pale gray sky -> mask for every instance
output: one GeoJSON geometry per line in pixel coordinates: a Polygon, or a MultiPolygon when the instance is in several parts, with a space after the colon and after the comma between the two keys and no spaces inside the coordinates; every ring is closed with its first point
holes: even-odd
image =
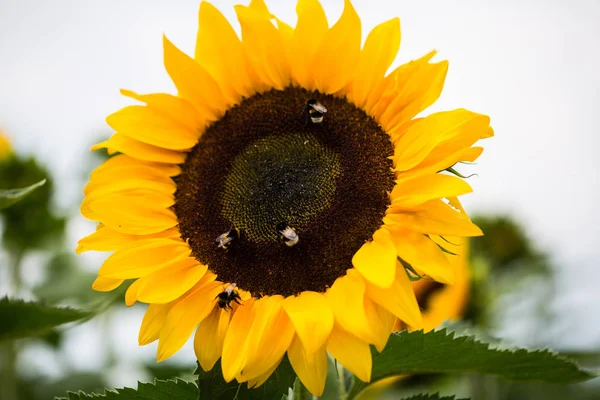
{"type": "MultiPolygon", "coordinates": [[[[353,0],[363,22],[363,33],[382,21],[397,16],[401,17],[402,43],[397,64],[420,56],[433,49],[439,50],[438,59],[449,59],[450,68],[442,98],[427,112],[463,107],[490,115],[497,136],[483,143],[486,149],[477,166],[464,171],[480,175],[470,180],[476,192],[465,197],[468,212],[509,212],[523,220],[539,242],[555,255],[565,277],[581,277],[564,281],[563,288],[570,296],[561,305],[563,313],[578,308],[582,317],[568,323],[581,324],[585,312],[592,316],[600,297],[595,285],[582,283],[591,277],[600,278],[600,202],[599,163],[600,138],[600,0],[435,0],[419,1],[353,0]]],[[[119,87],[142,92],[172,91],[172,85],[162,67],[162,33],[189,54],[193,51],[199,0],[112,0],[108,1],[62,0],[0,0],[0,124],[20,151],[37,154],[55,170],[64,206],[79,202],[80,167],[91,142],[108,129],[103,118],[128,102],[119,95],[119,87]]],[[[295,23],[295,1],[273,0],[267,3],[286,22],[295,23]]],[[[343,0],[322,0],[331,22],[337,20],[343,5],[343,0]]],[[[233,4],[238,1],[213,1],[234,22],[233,4]]],[[[600,339],[599,326],[592,324],[580,334],[600,339]]],[[[81,222],[84,232],[92,227],[81,222]]],[[[574,344],[584,337],[575,334],[574,344]]]]}

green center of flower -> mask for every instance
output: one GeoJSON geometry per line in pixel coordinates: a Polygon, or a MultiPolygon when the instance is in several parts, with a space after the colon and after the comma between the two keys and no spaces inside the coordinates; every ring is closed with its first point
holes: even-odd
{"type": "Polygon", "coordinates": [[[177,187],[175,209],[183,239],[189,243],[195,257],[216,273],[221,281],[231,283],[256,295],[292,295],[305,291],[323,292],[352,266],[352,257],[381,225],[394,183],[391,158],[393,151],[389,136],[363,111],[344,99],[292,87],[282,90],[272,90],[243,100],[207,129],[182,166],[182,174],[176,178],[177,187]],[[315,99],[328,110],[323,113],[309,113],[308,99],[315,99]]]}
{"type": "Polygon", "coordinates": [[[317,137],[307,131],[293,134],[281,134],[259,139],[252,143],[239,155],[235,158],[226,177],[221,201],[223,217],[231,222],[233,227],[240,229],[249,241],[258,242],[276,241],[281,235],[276,227],[283,223],[301,233],[311,222],[313,217],[327,210],[333,202],[336,188],[336,179],[340,174],[340,163],[339,156],[329,148],[320,143],[317,137]]]}

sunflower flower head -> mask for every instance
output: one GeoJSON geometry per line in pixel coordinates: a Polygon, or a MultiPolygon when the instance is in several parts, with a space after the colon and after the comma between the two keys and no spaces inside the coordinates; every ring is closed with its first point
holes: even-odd
{"type": "Polygon", "coordinates": [[[241,30],[241,40],[221,13],[208,2],[201,2],[196,50],[191,58],[164,38],[164,64],[177,89],[177,95],[121,92],[142,104],[126,107],[106,118],[116,134],[92,149],[105,148],[114,155],[91,174],[81,209],[83,216],[99,223],[96,232],[80,240],[78,250],[114,251],[101,267],[93,288],[110,292],[127,280],[134,280],[126,292],[126,304],[149,303],[138,337],[142,346],[158,340],[158,361],[174,355],[195,331],[194,348],[201,367],[209,371],[220,358],[224,378],[259,386],[271,375],[286,354],[301,382],[316,396],[324,390],[328,353],[364,382],[371,379],[371,345],[381,352],[397,321],[417,330],[424,324],[410,280],[416,275],[447,284],[455,281],[449,253],[444,251],[445,236],[474,236],[482,234],[467,216],[456,196],[472,191],[462,178],[441,172],[461,161],[474,161],[483,150],[474,143],[493,134],[486,116],[461,109],[414,118],[439,97],[447,69],[447,62],[431,62],[434,52],[388,72],[400,45],[400,26],[397,17],[372,29],[361,49],[361,20],[348,0],[340,19],[330,26],[318,0],[299,0],[297,7],[298,20],[294,29],[272,15],[262,0],[253,0],[249,6],[235,6],[241,30]]]}
{"type": "Polygon", "coordinates": [[[0,131],[0,161],[4,160],[4,159],[8,158],[9,155],[12,154],[12,149],[11,144],[7,137],[5,136],[1,130],[0,131]]]}

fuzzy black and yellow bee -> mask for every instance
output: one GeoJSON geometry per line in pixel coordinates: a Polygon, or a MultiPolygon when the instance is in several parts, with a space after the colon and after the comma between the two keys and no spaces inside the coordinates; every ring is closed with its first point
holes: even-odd
{"type": "Polygon", "coordinates": [[[233,301],[238,304],[242,304],[240,302],[241,298],[235,289],[237,285],[234,283],[232,283],[222,292],[217,295],[214,299],[218,299],[217,304],[221,309],[232,310],[231,303],[233,301]]]}
{"type": "Polygon", "coordinates": [[[313,98],[307,100],[306,104],[306,108],[308,116],[309,116],[312,123],[317,124],[322,123],[324,118],[324,114],[327,112],[327,108],[322,104],[315,99],[311,99],[313,98]]]}
{"type": "Polygon", "coordinates": [[[234,240],[239,239],[240,235],[240,230],[236,228],[232,228],[232,229],[218,236],[215,241],[218,243],[218,248],[222,248],[226,251],[230,246],[234,240]]]}
{"type": "Polygon", "coordinates": [[[295,246],[299,241],[299,237],[295,229],[291,227],[285,223],[280,223],[277,227],[278,232],[281,240],[289,247],[295,246]]]}

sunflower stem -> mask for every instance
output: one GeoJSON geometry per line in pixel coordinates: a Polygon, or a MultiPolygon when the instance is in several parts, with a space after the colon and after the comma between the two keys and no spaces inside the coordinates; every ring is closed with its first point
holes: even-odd
{"type": "MultiPolygon", "coordinates": [[[[3,360],[0,371],[0,398],[6,400],[17,400],[19,396],[17,381],[16,366],[18,354],[15,341],[9,341],[0,346],[0,359],[3,360]]],[[[24,254],[20,249],[13,255],[11,264],[12,284],[13,294],[18,296],[22,288],[21,271],[21,265],[24,254]]]]}
{"type": "Polygon", "coordinates": [[[346,400],[347,398],[347,394],[345,382],[345,371],[343,366],[336,360],[336,363],[335,361],[338,377],[340,399],[341,400],[346,400]]]}
{"type": "Polygon", "coordinates": [[[293,400],[312,400],[313,398],[312,394],[307,389],[297,377],[293,387],[293,400]]]}

